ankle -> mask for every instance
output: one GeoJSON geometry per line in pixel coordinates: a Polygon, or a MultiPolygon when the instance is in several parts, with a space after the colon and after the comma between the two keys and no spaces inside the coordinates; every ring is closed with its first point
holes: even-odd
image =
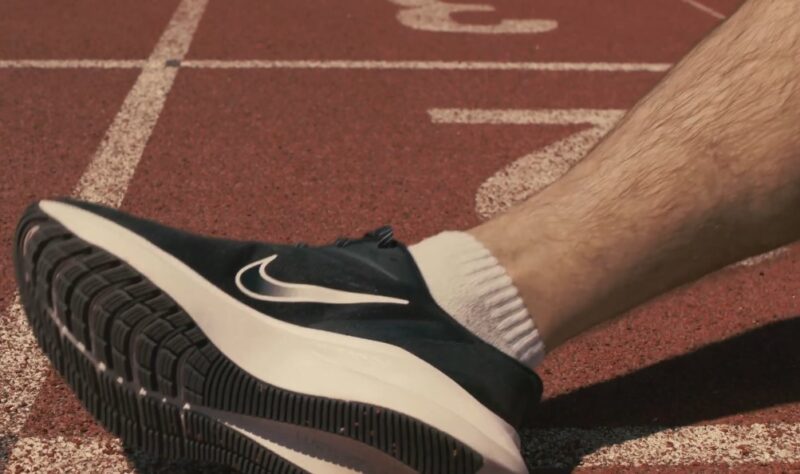
{"type": "Polygon", "coordinates": [[[435,301],[449,314],[461,324],[486,342],[532,368],[544,358],[544,347],[533,319],[507,272],[484,245],[470,234],[462,232],[442,232],[409,248],[435,301]]]}
{"type": "MultiPolygon", "coordinates": [[[[579,288],[572,284],[573,293],[564,293],[561,274],[568,262],[558,261],[557,251],[547,239],[537,237],[529,233],[522,240],[509,233],[509,227],[499,221],[490,221],[467,232],[484,246],[505,270],[519,293],[519,297],[530,313],[535,315],[537,331],[545,346],[550,351],[578,333],[568,323],[580,302],[579,288]]],[[[572,283],[580,283],[571,278],[572,283]]]]}

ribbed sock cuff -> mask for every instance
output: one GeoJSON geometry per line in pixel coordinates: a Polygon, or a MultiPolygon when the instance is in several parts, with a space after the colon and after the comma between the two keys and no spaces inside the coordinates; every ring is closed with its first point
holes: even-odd
{"type": "Polygon", "coordinates": [[[429,238],[409,248],[435,301],[446,311],[468,329],[486,342],[531,368],[539,364],[544,357],[545,349],[534,323],[509,275],[483,244],[469,234],[462,232],[446,231],[429,238]]]}

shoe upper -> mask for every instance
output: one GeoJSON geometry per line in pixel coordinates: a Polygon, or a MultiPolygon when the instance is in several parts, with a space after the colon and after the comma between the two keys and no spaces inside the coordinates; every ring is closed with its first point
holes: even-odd
{"type": "Polygon", "coordinates": [[[394,239],[389,228],[385,227],[356,240],[340,239],[335,244],[324,246],[286,245],[247,241],[235,241],[193,234],[134,217],[114,209],[69,199],[63,201],[106,218],[136,233],[178,259],[232,297],[266,315],[296,325],[383,342],[402,348],[437,368],[505,421],[517,428],[526,422],[541,397],[542,383],[533,371],[471,333],[438,306],[430,294],[413,259],[405,246],[394,239]]]}

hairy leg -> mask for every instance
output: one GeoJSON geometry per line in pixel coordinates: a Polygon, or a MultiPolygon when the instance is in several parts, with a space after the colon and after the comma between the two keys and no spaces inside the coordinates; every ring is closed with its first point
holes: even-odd
{"type": "Polygon", "coordinates": [[[532,315],[548,350],[589,328],[677,286],[696,279],[727,264],[800,238],[800,13],[800,3],[795,0],[751,0],[685,57],[578,166],[550,187],[506,213],[469,231],[485,245],[508,271],[532,315]]]}

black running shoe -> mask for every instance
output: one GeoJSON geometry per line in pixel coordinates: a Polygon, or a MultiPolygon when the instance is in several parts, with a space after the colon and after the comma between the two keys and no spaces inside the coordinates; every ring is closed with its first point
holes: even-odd
{"type": "Polygon", "coordinates": [[[533,372],[464,329],[434,302],[410,254],[386,226],[357,240],[340,239],[334,245],[315,247],[232,241],[189,234],[96,205],[66,199],[36,203],[28,209],[18,225],[14,250],[16,273],[24,307],[41,346],[86,407],[100,422],[128,445],[164,458],[187,458],[224,464],[244,472],[527,473],[516,430],[541,396],[541,382],[533,372]]]}

